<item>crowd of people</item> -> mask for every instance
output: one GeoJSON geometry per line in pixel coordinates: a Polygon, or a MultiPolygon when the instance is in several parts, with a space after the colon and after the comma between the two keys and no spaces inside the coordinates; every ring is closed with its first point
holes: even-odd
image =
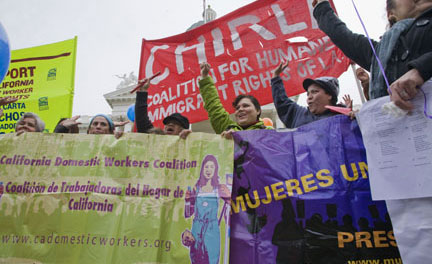
{"type": "MultiPolygon", "coordinates": [[[[387,13],[389,28],[379,42],[372,40],[371,47],[368,37],[351,32],[337,16],[327,0],[315,0],[311,3],[314,9],[313,14],[317,21],[320,29],[328,35],[336,46],[340,48],[346,56],[362,67],[356,70],[357,77],[361,82],[366,99],[373,99],[390,94],[392,101],[399,107],[406,110],[413,110],[410,101],[417,93],[419,86],[432,77],[432,48],[430,35],[431,29],[432,0],[387,0],[387,13]],[[384,74],[381,70],[371,48],[375,48],[384,68],[384,74]],[[390,87],[385,84],[386,76],[390,87]],[[366,71],[372,72],[370,78],[366,71]]],[[[288,62],[282,62],[273,72],[271,83],[273,99],[279,117],[287,128],[293,128],[334,115],[325,105],[336,106],[340,90],[337,78],[323,76],[316,79],[304,79],[303,87],[307,93],[307,107],[303,107],[288,98],[280,75],[288,66],[288,62]]],[[[209,75],[210,67],[209,63],[202,63],[201,68],[201,77],[199,87],[210,122],[215,132],[227,138],[231,138],[234,131],[257,129],[270,129],[260,120],[261,108],[259,101],[251,95],[239,95],[233,101],[235,121],[231,119],[221,103],[219,96],[212,79],[209,75]]],[[[171,135],[179,135],[185,139],[191,132],[188,118],[179,113],[174,113],[163,119],[164,129],[154,127],[149,119],[147,109],[147,99],[150,79],[139,81],[135,107],[137,132],[171,135]]],[[[117,124],[107,115],[99,114],[92,117],[87,134],[115,134],[115,127],[124,124],[117,124]]],[[[35,113],[25,113],[16,124],[16,133],[44,131],[44,123],[35,113]]],[[[79,117],[61,118],[54,131],[56,133],[78,133],[79,117]]],[[[0,98],[0,106],[15,102],[11,97],[0,98]]],[[[346,95],[342,107],[352,107],[352,101],[346,95]]],[[[0,117],[4,110],[0,108],[0,117]]]]}
{"type": "MultiPolygon", "coordinates": [[[[342,50],[345,55],[361,67],[355,72],[362,85],[364,94],[367,100],[389,95],[394,104],[404,110],[412,110],[413,106],[410,102],[416,95],[420,86],[432,77],[432,0],[387,0],[387,14],[389,26],[380,41],[369,41],[368,37],[351,32],[338,17],[327,0],[314,0],[312,3],[314,16],[320,29],[327,34],[336,46],[342,50]],[[374,55],[373,47],[381,62],[384,72],[381,72],[379,64],[374,55]]],[[[307,107],[301,106],[288,97],[282,80],[280,76],[288,66],[289,62],[282,62],[273,72],[271,87],[273,99],[279,118],[287,128],[294,128],[338,114],[329,110],[326,106],[336,106],[352,108],[352,101],[348,95],[344,97],[344,104],[337,104],[340,90],[338,79],[332,77],[324,76],[314,79],[304,79],[303,87],[307,94],[307,107]]],[[[252,95],[239,95],[231,102],[235,110],[233,120],[223,106],[213,80],[209,74],[211,67],[207,62],[200,65],[201,77],[199,87],[210,122],[214,132],[232,140],[232,134],[238,131],[274,128],[265,125],[260,117],[262,112],[260,102],[252,95]]],[[[173,113],[163,120],[164,128],[154,127],[149,118],[147,100],[150,87],[150,80],[146,79],[138,82],[135,109],[135,123],[137,132],[167,135],[175,135],[185,138],[191,133],[189,119],[180,113],[173,113]]],[[[115,134],[115,127],[125,123],[116,124],[108,115],[98,114],[91,119],[87,132],[89,134],[115,134]]],[[[25,113],[16,124],[16,133],[33,132],[43,132],[45,123],[34,113],[25,113]]],[[[78,133],[79,116],[61,119],[55,128],[54,133],[78,133]]],[[[0,106],[17,101],[8,97],[0,98],[0,106]]],[[[3,113],[0,107],[0,118],[3,113]]]]}
{"type": "MultiPolygon", "coordinates": [[[[337,114],[324,107],[327,105],[336,106],[339,93],[339,84],[337,79],[333,77],[320,77],[316,79],[304,79],[303,86],[307,94],[307,108],[299,105],[287,97],[280,75],[286,68],[289,62],[282,62],[273,72],[273,77],[271,81],[272,91],[275,104],[279,117],[287,128],[295,128],[319,119],[337,114]]],[[[210,66],[207,62],[200,65],[201,77],[199,84],[200,92],[204,102],[204,107],[208,114],[212,129],[226,139],[232,139],[232,133],[237,131],[261,129],[273,129],[273,126],[266,126],[261,118],[261,106],[259,102],[254,96],[241,94],[234,99],[232,104],[235,109],[233,121],[221,102],[216,88],[210,75],[210,66]]],[[[150,79],[144,79],[138,83],[136,96],[135,111],[135,118],[136,132],[143,133],[166,135],[177,135],[184,139],[192,132],[188,118],[179,113],[173,113],[163,119],[164,128],[162,129],[153,125],[148,115],[148,90],[150,86],[150,79]]],[[[107,114],[97,114],[91,118],[86,134],[113,134],[118,138],[122,136],[122,132],[116,132],[114,128],[124,125],[129,122],[114,122],[107,114]]],[[[35,113],[25,113],[16,124],[16,131],[18,135],[24,132],[44,132],[45,123],[35,113]]],[[[79,115],[71,118],[61,118],[54,129],[54,133],[79,133],[79,115]]],[[[9,97],[0,98],[0,106],[17,101],[9,97]]],[[[352,101],[349,96],[344,97],[345,104],[340,104],[339,106],[352,108],[352,101]]]]}

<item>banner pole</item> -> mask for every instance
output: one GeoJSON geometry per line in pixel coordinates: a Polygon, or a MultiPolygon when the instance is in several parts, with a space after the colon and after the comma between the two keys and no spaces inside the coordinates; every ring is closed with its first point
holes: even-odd
{"type": "Polygon", "coordinates": [[[356,76],[356,66],[353,64],[351,64],[351,68],[353,72],[354,78],[356,82],[362,104],[364,104],[366,101],[365,97],[363,93],[363,89],[360,82],[356,76]]]}
{"type": "Polygon", "coordinates": [[[203,19],[205,25],[206,22],[206,0],[203,0],[203,19]]]}

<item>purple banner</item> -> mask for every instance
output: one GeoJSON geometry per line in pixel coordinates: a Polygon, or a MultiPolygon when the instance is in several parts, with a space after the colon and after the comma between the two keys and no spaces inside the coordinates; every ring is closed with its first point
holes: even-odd
{"type": "Polygon", "coordinates": [[[311,123],[292,132],[283,132],[268,130],[246,131],[235,133],[236,148],[232,205],[230,263],[264,264],[269,263],[314,263],[350,264],[359,263],[402,263],[400,257],[385,202],[371,200],[365,149],[357,122],[341,115],[311,123]]]}

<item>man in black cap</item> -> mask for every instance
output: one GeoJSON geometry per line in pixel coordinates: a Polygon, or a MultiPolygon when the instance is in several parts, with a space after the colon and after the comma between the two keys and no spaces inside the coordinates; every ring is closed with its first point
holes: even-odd
{"type": "MultiPolygon", "coordinates": [[[[158,128],[155,128],[149,119],[148,114],[148,106],[147,102],[148,94],[148,89],[150,85],[150,79],[139,85],[141,86],[137,92],[135,107],[135,120],[138,133],[154,133],[159,134],[158,128]]],[[[163,121],[164,126],[163,133],[167,135],[179,135],[184,138],[191,132],[189,129],[189,120],[184,116],[179,113],[173,113],[165,118],[163,121]]]]}
{"type": "Polygon", "coordinates": [[[324,106],[328,105],[335,106],[337,103],[339,91],[339,84],[337,79],[333,77],[322,77],[315,79],[304,79],[303,86],[307,93],[307,101],[308,107],[301,106],[287,97],[285,89],[282,80],[279,76],[288,65],[288,61],[285,65],[283,62],[273,71],[273,77],[271,81],[273,99],[279,117],[287,128],[295,128],[317,120],[335,115],[336,113],[330,111],[324,106]]]}
{"type": "Polygon", "coordinates": [[[164,118],[163,122],[164,126],[164,130],[165,134],[172,135],[178,135],[185,129],[189,129],[189,120],[184,116],[178,113],[174,113],[164,118]]]}

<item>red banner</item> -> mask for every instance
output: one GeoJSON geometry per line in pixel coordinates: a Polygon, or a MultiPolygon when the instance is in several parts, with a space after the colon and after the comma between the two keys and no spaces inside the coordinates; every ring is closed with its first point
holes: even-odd
{"type": "Polygon", "coordinates": [[[163,118],[172,113],[177,112],[187,116],[192,123],[208,119],[199,91],[198,84],[200,73],[199,63],[207,61],[212,67],[211,73],[222,102],[228,112],[233,113],[232,101],[240,94],[251,94],[257,98],[262,106],[272,102],[270,82],[273,70],[283,60],[290,60],[289,66],[282,75],[288,95],[291,96],[303,93],[302,82],[305,78],[315,78],[321,76],[331,76],[338,77],[349,67],[349,60],[318,27],[312,13],[311,0],[267,0],[254,2],[218,19],[190,31],[167,38],[155,40],[143,40],[141,57],[139,78],[149,77],[160,70],[161,75],[152,80],[148,99],[150,120],[156,125],[160,125],[163,118]]]}

